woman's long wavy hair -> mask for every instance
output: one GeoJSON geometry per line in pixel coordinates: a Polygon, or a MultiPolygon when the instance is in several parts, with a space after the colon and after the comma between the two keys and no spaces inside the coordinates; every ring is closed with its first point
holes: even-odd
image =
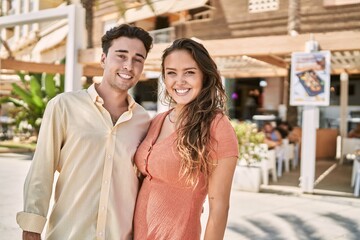
{"type": "MultiPolygon", "coordinates": [[[[218,113],[224,113],[226,109],[226,95],[222,83],[221,78],[216,65],[203,45],[193,40],[187,38],[183,38],[174,41],[171,46],[164,50],[162,58],[162,75],[165,82],[165,70],[164,61],[168,55],[175,51],[184,50],[189,52],[199,67],[203,74],[203,81],[202,88],[198,96],[191,102],[185,105],[179,115],[177,121],[177,132],[176,147],[181,157],[181,164],[180,177],[185,177],[186,183],[195,186],[198,181],[200,173],[204,174],[206,180],[209,176],[215,164],[214,159],[210,159],[210,143],[211,139],[210,132],[211,123],[218,113]]],[[[176,104],[168,93],[165,90],[165,101],[171,106],[176,104]]]]}

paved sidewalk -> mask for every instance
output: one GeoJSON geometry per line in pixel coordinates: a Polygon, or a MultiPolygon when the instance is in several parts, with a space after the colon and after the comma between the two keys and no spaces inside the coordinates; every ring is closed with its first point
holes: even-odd
{"type": "Polygon", "coordinates": [[[12,240],[21,239],[21,232],[16,222],[16,213],[22,210],[23,195],[22,194],[24,180],[31,163],[30,158],[32,157],[28,154],[2,153],[0,156],[0,239],[12,240]]]}
{"type": "Polygon", "coordinates": [[[249,193],[237,191],[232,191],[230,213],[225,238],[226,240],[255,239],[272,239],[270,240],[281,239],[288,240],[295,239],[347,239],[351,240],[360,239],[360,200],[335,197],[306,195],[300,196],[294,196],[280,195],[272,193],[249,193]]]}
{"type": "MultiPolygon", "coordinates": [[[[225,240],[240,240],[245,239],[258,240],[271,240],[282,239],[286,240],[331,239],[338,239],[353,240],[360,239],[360,198],[352,198],[314,195],[303,195],[299,194],[291,195],[271,193],[252,193],[233,190],[231,197],[231,205],[227,227],[225,235],[225,240]]],[[[21,154],[0,154],[0,239],[12,240],[21,239],[21,231],[18,227],[15,219],[16,213],[22,209],[22,193],[23,183],[31,161],[27,160],[29,156],[21,154]]],[[[202,219],[203,227],[203,232],[205,229],[205,224],[208,211],[207,203],[205,209],[202,219]]]]}

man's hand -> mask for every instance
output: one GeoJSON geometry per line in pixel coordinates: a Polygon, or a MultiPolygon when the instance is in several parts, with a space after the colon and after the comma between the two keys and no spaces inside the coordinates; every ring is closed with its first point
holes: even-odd
{"type": "Polygon", "coordinates": [[[23,240],[41,240],[41,235],[38,233],[31,232],[25,231],[23,231],[23,240]]]}

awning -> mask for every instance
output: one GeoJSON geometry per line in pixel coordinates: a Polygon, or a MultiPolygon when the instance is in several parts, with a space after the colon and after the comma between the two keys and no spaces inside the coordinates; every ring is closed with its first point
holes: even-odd
{"type": "Polygon", "coordinates": [[[122,18],[118,22],[119,24],[124,23],[129,23],[158,16],[167,13],[176,13],[181,11],[193,9],[201,7],[205,5],[208,0],[160,0],[156,1],[153,1],[152,4],[154,11],[148,5],[144,5],[140,7],[132,8],[127,10],[122,18]]]}
{"type": "Polygon", "coordinates": [[[38,42],[33,49],[33,52],[43,52],[50,49],[55,47],[61,43],[67,36],[68,32],[68,25],[65,25],[48,34],[42,37],[38,42]]]}

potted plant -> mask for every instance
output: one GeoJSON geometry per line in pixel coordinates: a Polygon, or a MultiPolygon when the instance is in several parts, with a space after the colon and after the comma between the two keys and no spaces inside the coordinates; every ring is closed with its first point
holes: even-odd
{"type": "Polygon", "coordinates": [[[233,185],[234,189],[250,191],[259,192],[260,188],[261,180],[261,161],[266,160],[267,146],[264,144],[265,136],[263,132],[258,131],[256,124],[251,122],[232,120],[231,122],[236,134],[238,140],[239,148],[239,158],[237,166],[235,171],[233,185]]]}

